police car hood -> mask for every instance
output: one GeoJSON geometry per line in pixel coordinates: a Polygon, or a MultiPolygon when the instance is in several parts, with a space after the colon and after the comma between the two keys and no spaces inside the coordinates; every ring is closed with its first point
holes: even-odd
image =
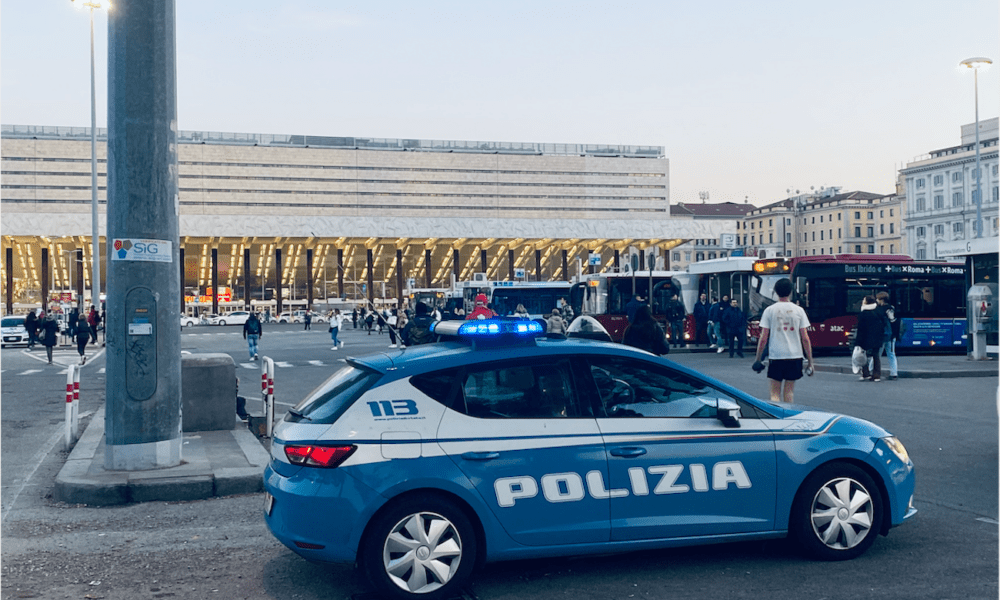
{"type": "Polygon", "coordinates": [[[766,402],[768,410],[781,420],[773,421],[768,420],[768,426],[774,431],[813,431],[819,429],[826,429],[827,433],[849,435],[860,435],[873,438],[882,438],[891,435],[887,430],[871,422],[858,418],[799,405],[782,406],[766,402]]]}

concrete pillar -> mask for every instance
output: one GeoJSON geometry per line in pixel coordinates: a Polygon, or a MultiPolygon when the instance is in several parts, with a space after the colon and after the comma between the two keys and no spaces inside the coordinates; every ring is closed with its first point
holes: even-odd
{"type": "Polygon", "coordinates": [[[283,306],[282,293],[282,253],[281,248],[275,248],[275,280],[276,310],[275,319],[282,313],[283,306]]]}
{"type": "Polygon", "coordinates": [[[397,307],[402,309],[403,305],[404,292],[403,289],[403,253],[402,249],[396,249],[396,278],[397,300],[397,307]]]}
{"type": "Polygon", "coordinates": [[[185,292],[186,287],[185,276],[185,252],[184,248],[179,248],[178,252],[179,254],[179,288],[180,292],[179,296],[180,302],[180,313],[184,314],[186,309],[185,292]]]}
{"type": "Polygon", "coordinates": [[[482,249],[480,258],[481,260],[481,271],[487,274],[488,278],[488,253],[486,249],[482,249]]]}
{"type": "Polygon", "coordinates": [[[430,288],[432,284],[432,249],[425,249],[425,287],[430,288]]]}
{"type": "Polygon", "coordinates": [[[536,272],[535,281],[542,281],[542,263],[541,250],[537,249],[535,251],[536,272]]]}
{"type": "Polygon", "coordinates": [[[218,248],[212,248],[211,253],[211,271],[212,293],[212,312],[215,314],[219,314],[218,301],[219,294],[218,283],[218,248]]]}
{"type": "Polygon", "coordinates": [[[7,248],[5,253],[6,283],[6,314],[13,314],[13,248],[7,248]]]}
{"type": "Polygon", "coordinates": [[[639,261],[639,269],[637,270],[645,270],[645,253],[641,251],[638,253],[639,261]]]}
{"type": "Polygon", "coordinates": [[[373,249],[367,249],[367,296],[369,309],[370,308],[374,307],[374,273],[373,275],[374,266],[373,249]]]}
{"type": "Polygon", "coordinates": [[[620,268],[620,252],[618,249],[614,249],[614,255],[613,262],[615,271],[618,272],[620,268]]]}
{"type": "Polygon", "coordinates": [[[41,291],[41,306],[46,313],[46,315],[49,311],[49,283],[50,279],[49,266],[49,248],[41,247],[41,279],[40,283],[41,291]]]}
{"type": "Polygon", "coordinates": [[[251,294],[249,281],[250,269],[250,248],[244,248],[243,260],[244,304],[245,309],[249,311],[251,308],[251,294]]]}
{"type": "MultiPolygon", "coordinates": [[[[77,249],[75,255],[77,303],[77,307],[82,311],[84,307],[84,292],[83,269],[83,249],[77,249]]],[[[92,303],[97,306],[97,301],[92,303]]]]}
{"type": "Polygon", "coordinates": [[[460,256],[460,250],[456,248],[457,249],[453,249],[453,272],[455,276],[455,280],[459,281],[461,273],[460,256]]]}
{"type": "Polygon", "coordinates": [[[515,264],[515,251],[512,249],[508,249],[508,280],[515,280],[515,270],[514,272],[515,264]]]}
{"type": "Polygon", "coordinates": [[[307,279],[306,283],[307,291],[307,301],[306,310],[312,310],[313,298],[313,285],[314,281],[313,276],[313,249],[306,249],[306,267],[307,279]]]}
{"type": "Polygon", "coordinates": [[[562,266],[564,281],[569,281],[570,277],[568,265],[568,251],[564,249],[561,251],[562,259],[562,266]]]}
{"type": "Polygon", "coordinates": [[[129,0],[108,13],[109,29],[107,181],[107,236],[109,259],[107,265],[107,369],[105,433],[106,437],[105,469],[113,470],[145,470],[181,464],[181,365],[179,311],[176,299],[180,295],[176,86],[175,7],[173,0],[129,0]],[[133,243],[139,240],[155,240],[154,245],[133,243]]]}
{"type": "Polygon", "coordinates": [[[338,292],[338,298],[343,299],[344,297],[344,286],[343,277],[344,273],[343,258],[343,249],[339,248],[337,250],[337,270],[338,292]]]}

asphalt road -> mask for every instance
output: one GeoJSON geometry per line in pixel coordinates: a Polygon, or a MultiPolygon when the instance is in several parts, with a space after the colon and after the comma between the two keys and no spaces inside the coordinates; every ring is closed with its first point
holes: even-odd
{"type": "MultiPolygon", "coordinates": [[[[817,563],[801,558],[795,546],[783,540],[710,546],[604,556],[489,564],[476,578],[470,592],[481,599],[646,598],[998,598],[998,431],[996,378],[908,379],[874,384],[857,382],[853,376],[820,372],[798,385],[796,402],[867,418],[885,426],[904,442],[917,467],[916,518],[878,541],[870,551],[856,560],[838,563],[817,563]]],[[[61,366],[48,366],[16,347],[0,352],[0,425],[2,429],[2,554],[0,558],[0,598],[205,599],[340,599],[366,590],[353,569],[310,564],[276,542],[263,524],[261,494],[179,503],[152,503],[103,508],[58,504],[49,499],[54,478],[67,456],[61,447],[64,377],[61,366]]],[[[389,338],[350,329],[341,334],[347,347],[333,352],[324,324],[304,332],[301,325],[266,326],[259,354],[276,360],[275,386],[279,412],[301,399],[336,370],[344,356],[382,350],[389,338]]],[[[227,352],[237,360],[241,394],[249,398],[251,412],[259,411],[259,364],[249,361],[239,327],[195,327],[181,334],[184,352],[227,352]]],[[[760,396],[767,396],[767,380],[749,369],[750,360],[728,359],[726,355],[676,354],[671,358],[760,396]]],[[[103,403],[103,356],[89,359],[82,378],[81,411],[86,415],[103,403]]],[[[56,361],[75,361],[75,350],[66,350],[56,361]]]]}

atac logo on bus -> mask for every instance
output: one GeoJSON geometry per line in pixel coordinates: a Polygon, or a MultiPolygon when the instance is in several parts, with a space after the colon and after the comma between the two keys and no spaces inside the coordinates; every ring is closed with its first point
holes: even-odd
{"type": "MultiPolygon", "coordinates": [[[[646,468],[634,467],[628,469],[630,488],[609,489],[605,486],[603,472],[596,470],[588,472],[585,477],[575,472],[556,473],[543,475],[540,480],[541,489],[544,499],[551,503],[582,501],[588,493],[594,499],[624,498],[631,494],[636,496],[661,495],[693,492],[709,492],[708,468],[702,464],[691,464],[687,466],[688,477],[682,477],[685,471],[685,465],[659,465],[646,468]],[[653,477],[652,481],[647,477],[647,473],[653,477]],[[651,490],[650,483],[654,484],[651,490]]],[[[531,475],[496,479],[494,486],[499,507],[513,507],[517,501],[536,497],[539,491],[539,484],[531,475]]],[[[711,489],[717,491],[726,491],[733,483],[737,489],[747,489],[753,486],[741,461],[721,461],[712,466],[711,489]]]]}
{"type": "Polygon", "coordinates": [[[172,242],[164,240],[138,239],[114,239],[112,243],[114,251],[110,254],[113,261],[172,262],[172,242]]]}

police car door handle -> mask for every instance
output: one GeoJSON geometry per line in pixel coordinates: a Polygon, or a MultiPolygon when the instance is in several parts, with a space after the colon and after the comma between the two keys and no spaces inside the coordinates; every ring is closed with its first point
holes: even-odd
{"type": "Polygon", "coordinates": [[[631,458],[632,457],[637,457],[646,454],[647,450],[642,447],[622,447],[612,449],[610,452],[612,456],[631,458]]]}
{"type": "Polygon", "coordinates": [[[461,457],[466,460],[485,461],[495,459],[501,457],[499,452],[492,451],[490,452],[467,452],[462,454],[461,457]]]}

